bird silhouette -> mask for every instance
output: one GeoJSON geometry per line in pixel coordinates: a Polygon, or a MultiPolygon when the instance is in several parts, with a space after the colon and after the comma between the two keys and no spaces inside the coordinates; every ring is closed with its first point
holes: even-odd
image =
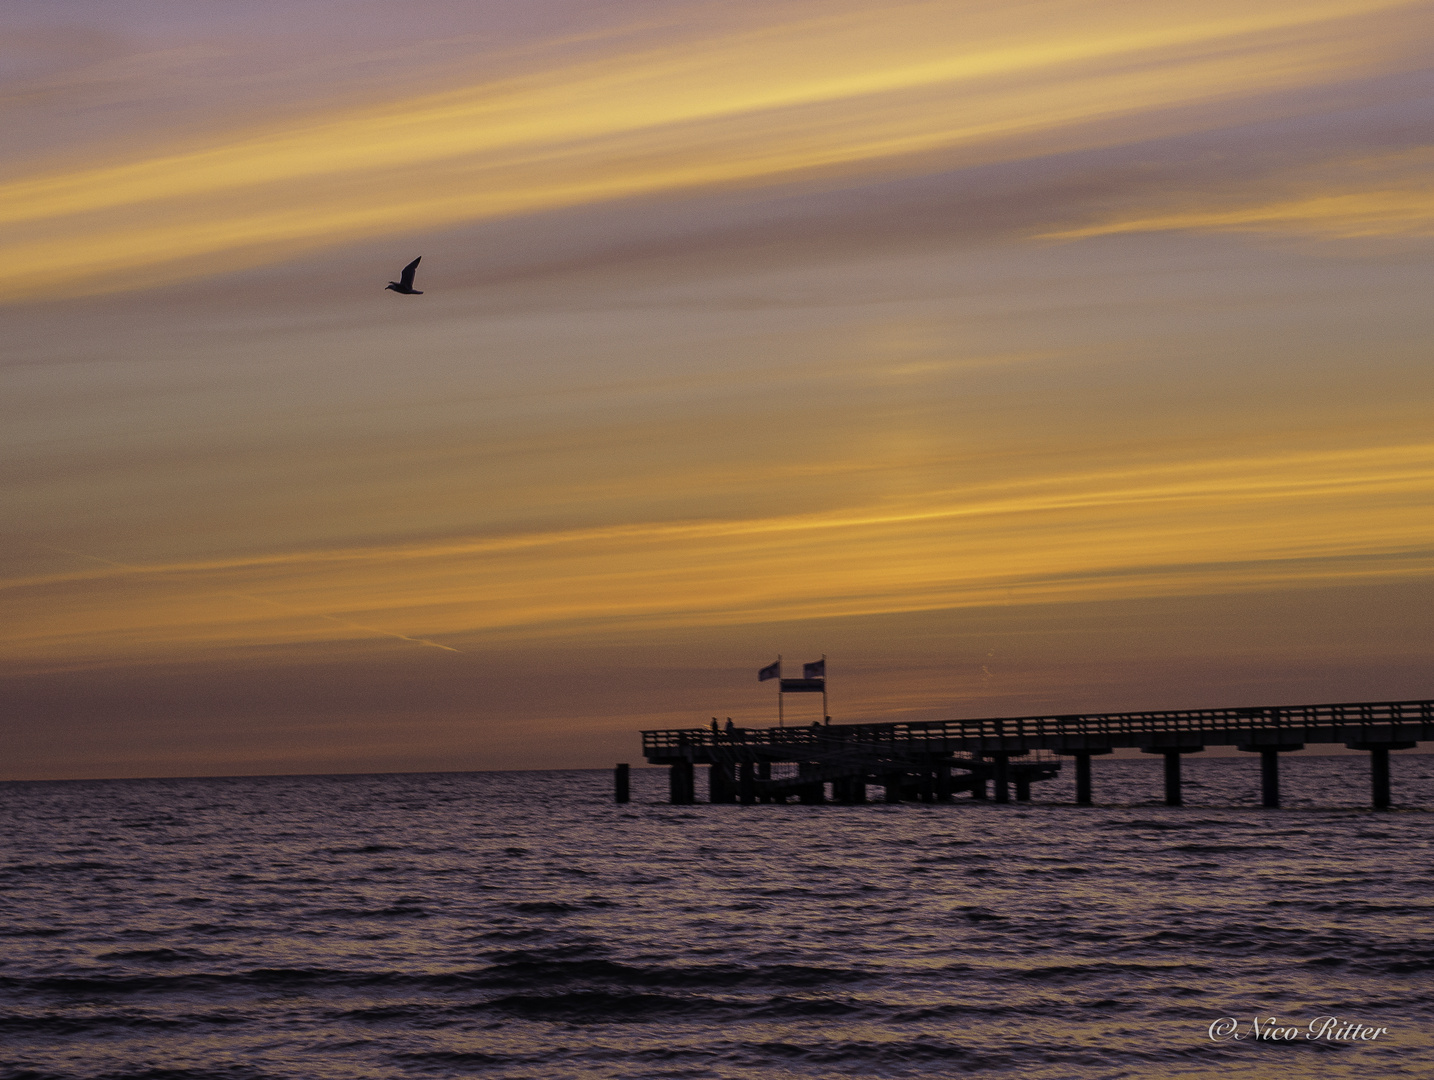
{"type": "Polygon", "coordinates": [[[417,266],[421,260],[421,256],[416,258],[403,269],[400,281],[396,282],[390,281],[386,288],[407,295],[421,295],[422,291],[412,288],[417,266]]]}

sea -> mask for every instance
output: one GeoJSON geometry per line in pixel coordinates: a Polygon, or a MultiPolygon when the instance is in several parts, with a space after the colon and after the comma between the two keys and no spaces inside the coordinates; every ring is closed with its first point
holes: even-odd
{"type": "Polygon", "coordinates": [[[614,804],[609,770],[0,783],[0,1077],[10,1080],[402,1080],[432,1077],[641,1080],[1002,1076],[1059,1080],[1192,1077],[1255,1080],[1434,1077],[1434,756],[1393,755],[1394,810],[1373,813],[1364,756],[1282,758],[1283,809],[1259,809],[1259,758],[1186,758],[1185,807],[1164,807],[1160,758],[1095,760],[1095,807],[1075,807],[1071,772],[1034,788],[1032,802],[817,806],[668,805],[665,770],[634,769],[632,803],[614,804]]]}

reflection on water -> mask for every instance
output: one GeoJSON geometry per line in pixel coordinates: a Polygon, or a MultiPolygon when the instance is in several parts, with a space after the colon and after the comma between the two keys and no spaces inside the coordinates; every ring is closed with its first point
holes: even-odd
{"type": "Polygon", "coordinates": [[[1365,758],[1286,757],[1281,764],[1286,810],[1258,810],[1258,759],[1185,759],[1185,808],[1161,807],[1161,760],[1103,760],[1094,765],[1097,807],[1073,808],[1070,775],[1036,788],[1034,805],[665,806],[665,772],[636,770],[632,805],[613,806],[606,771],[0,784],[5,849],[0,867],[0,1077],[322,1078],[448,1076],[661,1078],[926,1077],[989,1071],[1063,1080],[1117,1076],[1358,1077],[1434,1074],[1434,869],[1431,865],[1434,759],[1395,756],[1395,812],[1371,814],[1365,758]],[[1212,1021],[1274,1016],[1299,1024],[1325,1015],[1391,1029],[1373,1042],[1211,1040],[1212,1021]]]}

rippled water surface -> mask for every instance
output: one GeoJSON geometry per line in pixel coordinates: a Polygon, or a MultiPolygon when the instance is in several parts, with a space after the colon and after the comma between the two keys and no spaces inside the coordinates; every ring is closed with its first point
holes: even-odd
{"type": "Polygon", "coordinates": [[[665,772],[635,772],[633,804],[613,806],[607,772],[570,772],[27,783],[0,784],[0,1076],[11,1078],[339,1078],[370,1077],[649,1078],[924,1077],[988,1073],[1041,1078],[1434,1076],[1433,760],[1416,754],[1393,759],[1396,811],[1370,813],[1365,759],[1297,757],[1282,760],[1286,810],[1258,810],[1258,759],[1186,759],[1186,808],[1160,807],[1160,759],[1095,762],[1096,798],[1122,804],[1073,808],[1068,776],[1038,787],[1031,805],[665,806],[665,772]],[[1390,1030],[1372,1042],[1256,1042],[1247,1023],[1274,1015],[1285,1026],[1328,1015],[1390,1030]],[[1234,1017],[1245,1039],[1213,1042],[1207,1030],[1217,1018],[1234,1017]]]}

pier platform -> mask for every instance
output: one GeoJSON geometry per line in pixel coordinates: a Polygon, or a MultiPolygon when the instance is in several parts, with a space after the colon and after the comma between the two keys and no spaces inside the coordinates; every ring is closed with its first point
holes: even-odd
{"type": "Polygon", "coordinates": [[[696,765],[707,765],[709,802],[780,803],[793,796],[804,802],[864,803],[871,785],[880,786],[884,801],[949,801],[957,792],[1007,803],[1014,787],[1018,802],[1029,798],[1031,784],[1055,777],[1065,756],[1074,759],[1078,805],[1092,802],[1091,759],[1126,747],[1164,756],[1166,804],[1181,805],[1181,757],[1214,746],[1232,746],[1261,756],[1262,800],[1266,807],[1279,807],[1279,754],[1314,744],[1337,744],[1370,753],[1373,807],[1385,810],[1390,804],[1389,752],[1434,740],[1434,700],[1417,700],[1165,711],[1059,715],[718,730],[695,728],[642,731],[644,755],[649,763],[669,766],[671,802],[696,802],[696,765]]]}

